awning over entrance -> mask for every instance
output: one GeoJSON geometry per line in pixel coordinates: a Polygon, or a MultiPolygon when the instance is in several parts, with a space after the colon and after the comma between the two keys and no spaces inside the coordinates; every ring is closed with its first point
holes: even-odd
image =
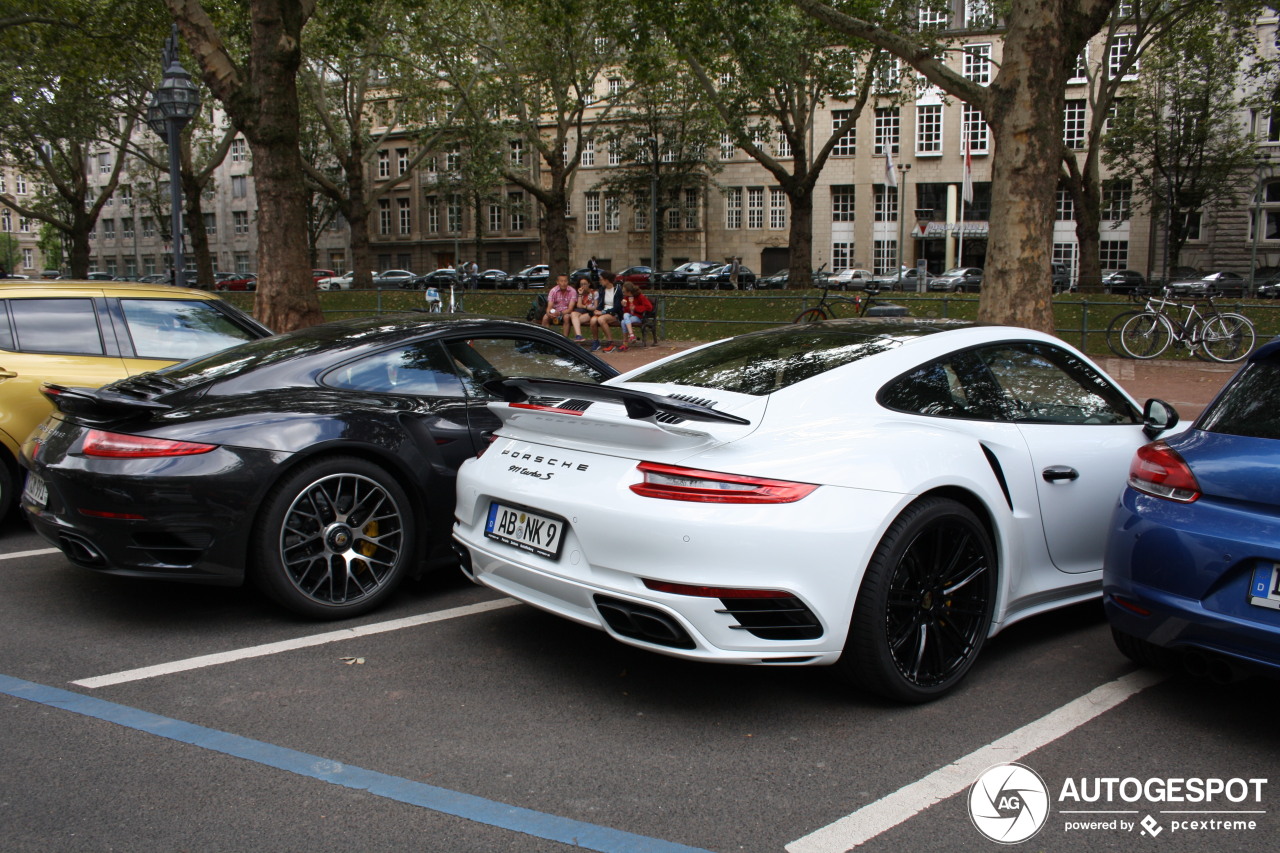
{"type": "Polygon", "coordinates": [[[963,233],[965,239],[977,238],[984,239],[988,237],[988,221],[971,221],[962,223],[952,222],[927,222],[923,235],[918,227],[912,231],[916,239],[939,239],[951,235],[957,235],[963,233]]]}

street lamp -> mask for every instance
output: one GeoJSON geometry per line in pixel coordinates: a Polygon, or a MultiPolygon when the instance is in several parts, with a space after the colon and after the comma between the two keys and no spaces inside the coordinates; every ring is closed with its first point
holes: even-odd
{"type": "Polygon", "coordinates": [[[182,198],[180,164],[180,135],[183,128],[198,113],[200,106],[199,92],[190,75],[178,61],[178,30],[175,23],[162,55],[162,64],[165,69],[161,84],[154,93],[147,110],[147,123],[156,134],[166,141],[169,150],[171,211],[171,230],[173,245],[173,283],[178,286],[185,285],[185,264],[182,235],[182,198]]]}
{"type": "Polygon", "coordinates": [[[898,207],[899,233],[897,259],[898,274],[897,289],[902,290],[903,263],[905,259],[905,209],[904,204],[906,193],[906,175],[911,168],[911,164],[905,163],[898,163],[896,167],[900,175],[898,183],[898,207]]]}

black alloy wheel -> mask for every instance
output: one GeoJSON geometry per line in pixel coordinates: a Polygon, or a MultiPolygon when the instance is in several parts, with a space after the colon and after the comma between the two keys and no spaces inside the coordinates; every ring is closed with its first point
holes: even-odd
{"type": "Polygon", "coordinates": [[[945,695],[961,681],[979,655],[991,626],[996,592],[996,554],[986,528],[971,510],[952,499],[933,497],[920,500],[903,511],[886,532],[869,563],[860,588],[845,647],[837,666],[859,687],[908,704],[930,701],[945,695]]]}
{"type": "Polygon", "coordinates": [[[378,466],[360,458],[335,456],[317,460],[289,474],[269,492],[254,536],[255,580],[278,603],[304,616],[323,619],[347,618],[369,612],[387,598],[405,575],[416,553],[412,507],[407,494],[389,473],[378,466]]]}

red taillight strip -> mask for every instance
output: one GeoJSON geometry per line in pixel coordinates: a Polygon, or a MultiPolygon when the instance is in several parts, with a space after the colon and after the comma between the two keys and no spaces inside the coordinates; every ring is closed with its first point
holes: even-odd
{"type": "Polygon", "coordinates": [[[636,467],[644,476],[644,480],[629,487],[637,495],[661,499],[715,503],[752,504],[768,504],[798,502],[816,489],[818,485],[722,473],[647,462],[642,462],[636,467]]]}
{"type": "Polygon", "coordinates": [[[728,588],[681,584],[643,578],[644,585],[651,590],[694,597],[742,599],[774,599],[793,598],[794,594],[781,590],[728,588]]]}
{"type": "Polygon", "coordinates": [[[217,445],[172,440],[109,432],[93,429],[88,432],[83,443],[83,453],[88,456],[112,458],[138,458],[171,457],[203,454],[217,449],[217,445]]]}
{"type": "Polygon", "coordinates": [[[145,516],[133,513],[121,513],[83,509],[78,510],[80,514],[89,517],[122,520],[145,520],[145,516]]]}
{"type": "Polygon", "coordinates": [[[523,403],[509,403],[509,407],[516,408],[547,411],[577,416],[581,416],[583,411],[562,408],[551,406],[523,403]]]}

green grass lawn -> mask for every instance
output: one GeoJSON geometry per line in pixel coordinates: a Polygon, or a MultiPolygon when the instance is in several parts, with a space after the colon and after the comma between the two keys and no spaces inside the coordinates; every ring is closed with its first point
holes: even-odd
{"type": "MultiPolygon", "coordinates": [[[[663,339],[705,341],[790,322],[802,309],[818,304],[821,290],[808,290],[738,293],[674,290],[648,292],[659,313],[660,334],[663,339]]],[[[1112,355],[1105,342],[1106,327],[1117,314],[1137,307],[1125,297],[1102,294],[1064,294],[1054,297],[1057,335],[1095,357],[1112,355]]],[[[422,291],[381,290],[319,292],[321,307],[328,319],[425,307],[422,291]]],[[[978,294],[884,294],[878,301],[891,301],[906,306],[913,316],[976,320],[978,294]]],[[[467,313],[523,318],[539,291],[473,291],[462,294],[467,313]]],[[[1218,303],[1219,310],[1244,312],[1256,325],[1259,345],[1280,333],[1280,306],[1264,300],[1221,299],[1218,303]]],[[[222,296],[248,311],[252,310],[253,293],[229,293],[222,296]]],[[[1185,357],[1185,351],[1171,347],[1164,357],[1185,357]]],[[[852,306],[839,305],[839,316],[853,316],[852,306]]]]}

